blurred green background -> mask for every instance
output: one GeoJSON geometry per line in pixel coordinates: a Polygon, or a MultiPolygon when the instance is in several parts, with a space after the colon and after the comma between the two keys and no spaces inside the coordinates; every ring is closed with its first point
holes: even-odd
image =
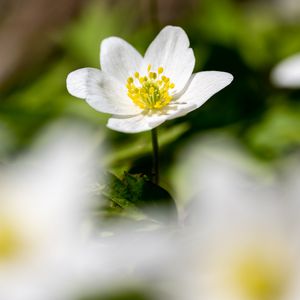
{"type": "Polygon", "coordinates": [[[168,186],[168,175],[181,148],[196,136],[223,131],[242,142],[250,154],[265,162],[272,164],[297,150],[300,144],[300,90],[284,90],[273,87],[269,79],[270,71],[281,59],[300,51],[300,4],[298,0],[239,0],[114,0],[109,1],[59,0],[33,0],[23,1],[0,0],[0,57],[1,61],[0,76],[0,162],[4,164],[28,146],[45,126],[56,120],[68,120],[81,122],[99,132],[104,130],[105,138],[111,149],[108,154],[100,158],[107,166],[118,174],[124,171],[150,173],[151,155],[150,132],[131,135],[111,131],[104,126],[109,116],[95,111],[84,102],[69,95],[66,90],[65,81],[68,73],[80,67],[99,67],[99,46],[102,39],[111,35],[123,37],[143,53],[161,28],[168,24],[181,26],[186,30],[196,57],[195,73],[202,70],[216,70],[231,72],[235,78],[232,84],[213,97],[199,109],[185,116],[163,124],[159,129],[163,177],[163,185],[168,186]]]}

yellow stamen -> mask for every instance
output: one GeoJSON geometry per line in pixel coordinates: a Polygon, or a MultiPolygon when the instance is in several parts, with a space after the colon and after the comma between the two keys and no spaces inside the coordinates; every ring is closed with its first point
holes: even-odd
{"type": "Polygon", "coordinates": [[[133,73],[136,80],[132,77],[128,77],[126,86],[128,91],[128,97],[138,106],[142,109],[147,110],[157,110],[162,108],[169,104],[173,97],[170,94],[170,89],[174,89],[175,84],[171,82],[169,78],[162,74],[164,70],[163,67],[159,67],[156,72],[151,72],[152,65],[151,67],[150,63],[147,68],[147,76],[140,77],[140,74],[137,72],[133,73]]]}

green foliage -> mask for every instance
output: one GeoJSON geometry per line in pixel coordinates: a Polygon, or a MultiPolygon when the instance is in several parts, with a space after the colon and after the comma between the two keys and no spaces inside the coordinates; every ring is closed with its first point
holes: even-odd
{"type": "Polygon", "coordinates": [[[99,49],[101,40],[112,35],[117,35],[120,31],[124,18],[119,10],[114,10],[103,5],[95,4],[87,8],[83,13],[77,23],[73,24],[66,33],[63,43],[63,45],[67,52],[74,61],[75,64],[79,66],[84,66],[99,67],[99,49]]]}
{"type": "Polygon", "coordinates": [[[124,211],[128,216],[140,218],[146,217],[158,221],[166,222],[176,218],[176,206],[174,201],[170,194],[163,188],[151,182],[147,176],[140,174],[134,174],[124,173],[124,175],[121,179],[110,173],[109,183],[102,189],[102,194],[108,201],[110,208],[115,208],[115,211],[110,209],[109,213],[124,211]],[[167,212],[167,220],[165,214],[167,212]]]}
{"type": "Polygon", "coordinates": [[[261,122],[259,122],[249,131],[248,138],[250,145],[254,151],[258,152],[258,154],[266,158],[277,158],[292,151],[297,149],[300,145],[300,108],[299,104],[293,105],[282,104],[272,107],[264,117],[261,122]]]}

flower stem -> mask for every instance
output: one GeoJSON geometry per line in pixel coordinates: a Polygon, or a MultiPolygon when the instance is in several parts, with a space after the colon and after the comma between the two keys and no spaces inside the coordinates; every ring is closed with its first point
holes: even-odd
{"type": "Polygon", "coordinates": [[[158,184],[159,184],[159,148],[158,141],[157,128],[155,128],[151,130],[152,143],[153,153],[153,164],[152,175],[152,179],[153,183],[158,184]]]}

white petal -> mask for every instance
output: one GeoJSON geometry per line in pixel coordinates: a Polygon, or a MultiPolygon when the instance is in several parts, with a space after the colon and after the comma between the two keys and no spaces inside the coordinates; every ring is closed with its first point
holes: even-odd
{"type": "Polygon", "coordinates": [[[72,95],[79,98],[84,99],[87,97],[88,91],[87,93],[88,87],[88,86],[96,82],[97,82],[98,78],[101,77],[101,71],[97,69],[93,68],[83,68],[72,72],[68,74],[66,82],[68,92],[72,95]]]}
{"type": "Polygon", "coordinates": [[[170,120],[179,117],[184,116],[190,112],[198,108],[197,107],[195,104],[189,104],[183,103],[185,104],[176,105],[175,103],[174,107],[176,107],[176,108],[172,110],[171,109],[169,113],[168,120],[170,120]]]}
{"type": "Polygon", "coordinates": [[[275,85],[279,87],[294,88],[300,88],[300,54],[296,54],[284,60],[275,67],[271,74],[271,79],[274,84],[275,85]]]}
{"type": "Polygon", "coordinates": [[[209,98],[232,82],[233,77],[230,73],[215,71],[204,71],[195,74],[191,79],[189,84],[186,90],[179,99],[174,102],[174,104],[179,103],[177,112],[173,113],[168,119],[172,119],[186,114],[191,111],[196,109],[205,103],[209,98]]]}
{"type": "Polygon", "coordinates": [[[155,72],[159,66],[164,68],[164,75],[170,78],[171,82],[175,84],[176,93],[182,90],[188,81],[193,71],[195,63],[195,59],[193,51],[189,46],[189,40],[184,30],[179,27],[167,26],[162,30],[150,45],[145,54],[145,67],[150,63],[155,72]]]}
{"type": "Polygon", "coordinates": [[[140,70],[143,59],[139,52],[135,49],[127,42],[120,38],[114,37],[109,38],[105,39],[101,43],[100,56],[101,69],[105,72],[109,74],[120,81],[125,86],[127,82],[127,78],[133,75],[134,72],[140,70]]]}
{"type": "Polygon", "coordinates": [[[117,81],[97,69],[91,68],[83,68],[70,73],[67,78],[67,89],[71,95],[81,98],[86,99],[87,103],[95,109],[95,110],[106,113],[126,115],[134,115],[139,113],[141,109],[133,103],[127,95],[127,91],[125,85],[123,86],[117,81]]]}
{"type": "Polygon", "coordinates": [[[131,117],[124,117],[114,116],[109,119],[107,125],[108,128],[118,131],[126,133],[136,133],[150,130],[158,126],[164,122],[167,118],[167,116],[162,114],[163,115],[152,115],[152,116],[140,114],[140,115],[135,116],[131,117]]]}

